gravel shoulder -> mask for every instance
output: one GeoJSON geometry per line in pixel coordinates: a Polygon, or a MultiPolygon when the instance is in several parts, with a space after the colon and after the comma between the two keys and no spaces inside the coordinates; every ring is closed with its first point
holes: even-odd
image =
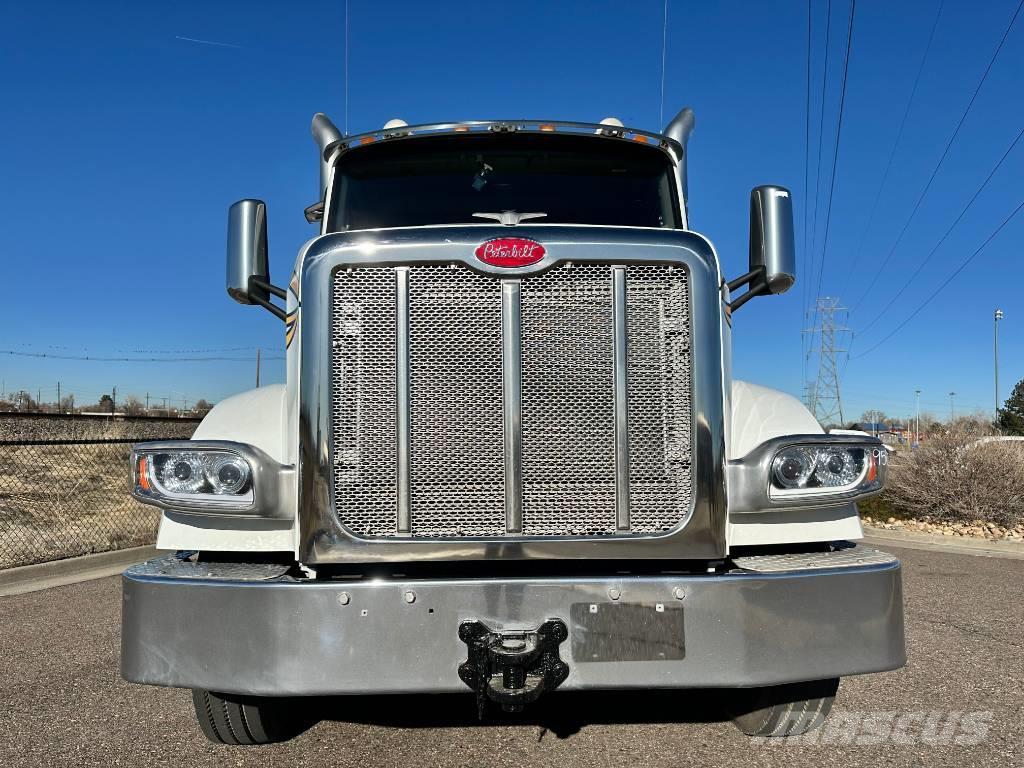
{"type": "Polygon", "coordinates": [[[930,766],[1019,765],[1024,758],[1023,640],[1024,608],[1018,586],[1024,579],[1024,561],[890,548],[904,560],[909,665],[904,670],[843,680],[833,713],[988,711],[992,712],[987,738],[975,746],[892,745],[756,745],[734,729],[722,710],[720,696],[704,691],[556,695],[516,720],[477,724],[470,696],[392,697],[317,702],[326,718],[290,743],[262,748],[219,748],[207,743],[194,724],[188,692],[125,684],[118,676],[120,579],[108,578],[0,599],[0,645],[6,657],[0,676],[0,765],[35,766],[265,765],[402,766],[682,766],[686,765],[887,766],[926,764],[930,766]]]}

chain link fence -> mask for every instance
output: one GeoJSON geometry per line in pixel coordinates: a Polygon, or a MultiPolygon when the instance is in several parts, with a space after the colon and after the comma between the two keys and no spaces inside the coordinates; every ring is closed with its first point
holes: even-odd
{"type": "Polygon", "coordinates": [[[0,440],[0,569],[149,544],[154,542],[159,513],[156,508],[136,502],[129,494],[131,446],[138,438],[116,439],[42,440],[0,440]]]}

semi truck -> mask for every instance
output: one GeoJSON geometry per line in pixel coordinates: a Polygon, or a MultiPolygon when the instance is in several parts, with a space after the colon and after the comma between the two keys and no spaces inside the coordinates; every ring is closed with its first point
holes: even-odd
{"type": "Polygon", "coordinates": [[[229,207],[226,290],[235,301],[269,310],[283,323],[286,381],[227,398],[211,409],[190,440],[137,443],[131,465],[132,495],[161,509],[156,558],[123,573],[122,676],[130,682],[191,689],[198,724],[209,740],[226,744],[261,744],[293,737],[319,696],[461,693],[480,718],[498,718],[565,691],[641,689],[722,689],[735,723],[750,736],[792,736],[821,725],[844,676],[898,669],[905,661],[900,562],[865,545],[856,503],[883,489],[888,456],[877,438],[826,433],[798,398],[731,376],[733,315],[754,297],[784,293],[796,276],[791,194],[783,186],[757,186],[750,194],[749,270],[728,280],[712,242],[690,226],[687,162],[694,112],[685,108],[659,133],[626,127],[614,117],[595,123],[498,119],[412,126],[397,119],[368,134],[344,135],[321,113],[311,123],[319,164],[318,196],[304,214],[320,231],[302,247],[284,284],[270,281],[266,204],[248,198],[229,207]]]}

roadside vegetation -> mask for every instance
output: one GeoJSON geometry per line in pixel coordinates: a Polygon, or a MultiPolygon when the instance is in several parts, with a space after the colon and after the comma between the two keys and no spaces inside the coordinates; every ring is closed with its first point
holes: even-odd
{"type": "Polygon", "coordinates": [[[890,459],[886,490],[879,496],[860,505],[865,524],[951,535],[983,537],[991,539],[1024,539],[1024,441],[992,440],[1000,434],[991,424],[975,419],[960,419],[950,427],[935,430],[916,450],[903,449],[890,459]]]}

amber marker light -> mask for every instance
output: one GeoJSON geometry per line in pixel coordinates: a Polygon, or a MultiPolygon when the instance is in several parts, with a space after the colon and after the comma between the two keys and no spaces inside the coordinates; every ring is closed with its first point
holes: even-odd
{"type": "Polygon", "coordinates": [[[866,482],[872,482],[877,479],[878,469],[878,456],[877,451],[873,450],[869,453],[869,461],[866,476],[866,482]]]}
{"type": "Polygon", "coordinates": [[[151,490],[148,475],[148,456],[142,456],[138,458],[137,475],[139,485],[142,489],[147,491],[151,490]]]}

